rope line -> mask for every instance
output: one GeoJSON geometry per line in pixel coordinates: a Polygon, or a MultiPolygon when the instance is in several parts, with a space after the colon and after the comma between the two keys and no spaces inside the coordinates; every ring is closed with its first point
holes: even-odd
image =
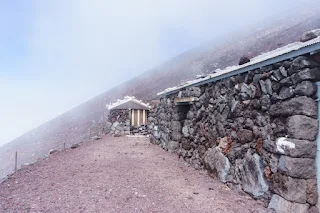
{"type": "Polygon", "coordinates": [[[14,153],[13,153],[10,159],[7,163],[5,167],[4,166],[2,170],[1,168],[0,171],[2,171],[6,169],[9,165],[11,161],[12,160],[14,155],[16,154],[14,153]]]}
{"type": "MultiPolygon", "coordinates": [[[[1,183],[1,179],[5,178],[8,175],[12,173],[13,172],[8,172],[10,173],[6,175],[6,171],[5,170],[7,169],[15,154],[16,153],[13,153],[10,159],[7,163],[6,166],[1,169],[0,170],[0,171],[4,171],[3,175],[2,176],[1,178],[0,176],[0,181],[1,183]]],[[[101,132],[101,130],[94,132],[90,132],[89,134],[82,136],[78,136],[80,137],[73,138],[73,140],[76,140],[80,138],[84,138],[88,136],[89,136],[89,141],[92,134],[95,134],[101,132]]],[[[63,144],[60,144],[58,145],[51,149],[53,149],[59,148],[59,147],[63,144]]],[[[64,143],[68,144],[67,143],[66,140],[64,143]]]]}

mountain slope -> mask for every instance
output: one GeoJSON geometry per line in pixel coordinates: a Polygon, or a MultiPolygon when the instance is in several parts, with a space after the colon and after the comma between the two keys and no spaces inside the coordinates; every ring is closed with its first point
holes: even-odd
{"type": "MultiPolygon", "coordinates": [[[[19,164],[21,165],[27,162],[33,162],[47,154],[50,149],[62,149],[66,142],[66,146],[86,140],[95,132],[102,129],[106,120],[107,111],[105,105],[113,101],[126,95],[132,95],[144,100],[148,101],[156,98],[156,93],[168,87],[174,86],[184,81],[194,79],[196,74],[208,74],[218,68],[222,68],[232,65],[237,64],[240,57],[244,54],[250,55],[252,57],[277,48],[298,40],[303,32],[316,28],[320,28],[320,21],[319,8],[301,10],[300,13],[290,17],[284,17],[276,22],[267,24],[261,23],[262,28],[259,28],[249,33],[236,35],[231,35],[229,39],[221,43],[214,41],[182,54],[176,57],[164,64],[152,70],[146,72],[108,91],[48,122],[30,131],[6,145],[0,148],[0,162],[7,162],[16,149],[19,153],[19,164]]],[[[13,168],[10,163],[8,168],[4,168],[5,173],[10,172],[13,168]]],[[[4,165],[0,165],[0,172],[4,165]]]]}

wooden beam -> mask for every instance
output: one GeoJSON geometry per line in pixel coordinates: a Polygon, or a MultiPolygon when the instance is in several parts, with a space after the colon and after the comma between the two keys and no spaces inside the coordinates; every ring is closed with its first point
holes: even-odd
{"type": "Polygon", "coordinates": [[[193,97],[187,97],[185,98],[176,98],[174,101],[176,106],[177,105],[188,105],[192,104],[193,101],[194,103],[195,98],[193,97]]]}

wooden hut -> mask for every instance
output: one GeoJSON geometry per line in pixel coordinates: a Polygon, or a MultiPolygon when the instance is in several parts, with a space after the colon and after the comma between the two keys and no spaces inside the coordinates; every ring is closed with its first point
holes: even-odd
{"type": "Polygon", "coordinates": [[[151,107],[149,104],[145,103],[140,100],[138,100],[134,97],[126,96],[125,98],[107,106],[108,110],[113,111],[120,111],[128,113],[128,117],[130,121],[130,125],[136,127],[137,127],[143,124],[146,124],[147,122],[148,113],[151,107]]]}

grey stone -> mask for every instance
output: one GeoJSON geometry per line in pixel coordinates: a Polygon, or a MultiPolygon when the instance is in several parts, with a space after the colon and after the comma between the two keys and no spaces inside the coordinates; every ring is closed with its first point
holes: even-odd
{"type": "Polygon", "coordinates": [[[218,122],[217,125],[217,130],[220,137],[222,137],[226,136],[225,130],[223,124],[220,122],[218,122]]]}
{"type": "Polygon", "coordinates": [[[79,147],[79,144],[74,144],[69,148],[74,149],[79,147]]]}
{"type": "Polygon", "coordinates": [[[272,95],[273,91],[272,90],[272,84],[270,79],[266,79],[265,82],[267,93],[270,95],[272,95]]]}
{"type": "Polygon", "coordinates": [[[174,132],[171,133],[171,138],[176,141],[180,141],[182,137],[181,133],[179,132],[174,131],[174,132]]]}
{"type": "Polygon", "coordinates": [[[256,89],[254,85],[252,84],[249,85],[244,83],[242,84],[241,85],[241,92],[246,94],[249,96],[247,97],[254,98],[256,93],[256,89]]]}
{"type": "Polygon", "coordinates": [[[251,130],[245,129],[241,129],[237,132],[238,140],[243,143],[248,143],[252,141],[253,139],[253,132],[251,130]]]}
{"type": "Polygon", "coordinates": [[[263,111],[267,111],[269,108],[271,104],[270,97],[269,95],[263,95],[261,98],[261,107],[263,111]]]}
{"type": "Polygon", "coordinates": [[[175,141],[169,141],[167,147],[168,145],[168,151],[172,152],[176,151],[179,147],[179,143],[175,141]]]}
{"type": "Polygon", "coordinates": [[[167,116],[167,114],[165,113],[160,113],[159,116],[160,120],[166,120],[167,116]]]}
{"type": "Polygon", "coordinates": [[[308,80],[313,81],[319,81],[320,79],[320,70],[317,68],[315,68],[311,69],[307,68],[297,73],[294,78],[294,81],[296,84],[301,82],[304,81],[308,80]]]}
{"type": "Polygon", "coordinates": [[[156,139],[160,139],[161,135],[160,130],[159,132],[159,127],[157,126],[155,126],[153,130],[153,134],[156,139]]]}
{"type": "Polygon", "coordinates": [[[238,175],[240,180],[241,180],[243,190],[248,193],[252,195],[253,197],[258,198],[264,195],[269,189],[268,183],[265,178],[263,170],[262,161],[259,155],[255,153],[255,154],[252,155],[251,151],[249,149],[244,159],[239,161],[240,160],[236,161],[236,165],[237,175],[238,175]]]}
{"type": "Polygon", "coordinates": [[[101,138],[102,137],[96,135],[92,137],[92,140],[100,140],[101,138]]]}
{"type": "Polygon", "coordinates": [[[246,129],[247,128],[252,130],[254,125],[254,122],[251,120],[253,119],[247,118],[244,125],[246,129]]]}
{"type": "Polygon", "coordinates": [[[182,148],[186,150],[190,150],[192,148],[189,140],[188,140],[184,138],[182,140],[181,146],[182,144],[182,148]]]}
{"type": "Polygon", "coordinates": [[[167,133],[165,132],[161,132],[161,139],[166,142],[168,142],[169,138],[167,133]]]}
{"type": "Polygon", "coordinates": [[[182,131],[184,137],[189,137],[189,127],[187,126],[183,126],[182,131]]]}
{"type": "Polygon", "coordinates": [[[246,84],[251,84],[249,83],[253,82],[254,72],[250,71],[249,71],[245,77],[245,80],[244,80],[246,84]]]}
{"type": "Polygon", "coordinates": [[[279,95],[280,96],[278,96],[280,100],[284,100],[290,98],[294,96],[294,89],[291,87],[282,87],[280,90],[279,95]]]}
{"type": "Polygon", "coordinates": [[[273,81],[272,84],[272,91],[273,93],[272,96],[274,93],[277,94],[283,85],[280,83],[276,81],[273,81]]]}
{"type": "Polygon", "coordinates": [[[194,117],[194,113],[192,111],[188,111],[187,116],[188,119],[192,120],[194,117]]]}
{"type": "Polygon", "coordinates": [[[253,76],[253,81],[254,83],[258,83],[259,82],[261,78],[261,74],[255,74],[254,78],[253,76]]]}
{"type": "Polygon", "coordinates": [[[307,200],[307,192],[306,194],[307,188],[307,181],[303,179],[299,179],[293,178],[277,173],[272,176],[272,190],[277,194],[289,201],[294,202],[305,204],[307,200]]]}
{"type": "Polygon", "coordinates": [[[59,151],[57,150],[52,149],[52,150],[49,151],[49,154],[53,154],[59,151]]]}
{"type": "Polygon", "coordinates": [[[270,115],[275,116],[281,116],[302,115],[306,115],[312,117],[317,117],[317,104],[315,100],[311,98],[304,96],[300,97],[296,97],[282,102],[278,102],[270,107],[270,115]]]}
{"type": "Polygon", "coordinates": [[[302,115],[295,115],[293,116],[292,116],[287,119],[287,123],[286,125],[289,137],[305,140],[310,140],[312,141],[316,139],[316,137],[318,130],[318,121],[315,119],[302,115]]]}
{"type": "Polygon", "coordinates": [[[282,79],[280,82],[282,86],[292,86],[293,84],[292,78],[291,77],[287,77],[287,78],[282,79]]]}
{"type": "Polygon", "coordinates": [[[291,177],[297,178],[308,179],[312,179],[316,177],[315,159],[303,158],[293,158],[286,156],[281,156],[279,160],[278,167],[278,172],[287,175],[291,177]]]}
{"type": "Polygon", "coordinates": [[[177,132],[181,132],[181,123],[178,121],[172,121],[171,123],[171,127],[172,131],[177,132]]]}
{"type": "Polygon", "coordinates": [[[285,67],[280,67],[279,70],[281,74],[283,77],[287,77],[288,76],[287,69],[286,71],[285,67]]]}
{"type": "Polygon", "coordinates": [[[114,128],[115,128],[121,124],[117,121],[113,123],[112,126],[114,128]]]}
{"type": "Polygon", "coordinates": [[[317,207],[313,206],[308,210],[308,212],[306,213],[319,213],[319,211],[317,207]]]}
{"type": "Polygon", "coordinates": [[[300,140],[288,138],[279,138],[276,140],[277,152],[278,153],[284,155],[285,155],[296,158],[314,158],[316,157],[317,145],[315,141],[300,140]]]}
{"type": "Polygon", "coordinates": [[[307,57],[303,56],[300,56],[298,57],[293,60],[289,70],[288,70],[290,75],[291,75],[296,72],[298,72],[303,69],[306,68],[310,68],[312,64],[311,63],[307,57]]]}
{"type": "Polygon", "coordinates": [[[123,127],[119,125],[115,127],[116,130],[121,131],[123,130],[123,127]]]}
{"type": "Polygon", "coordinates": [[[282,79],[282,75],[279,69],[273,71],[273,75],[277,81],[280,81],[282,79]]]}
{"type": "Polygon", "coordinates": [[[190,88],[189,89],[189,96],[200,97],[201,95],[201,89],[198,87],[192,87],[190,88]]]}
{"type": "Polygon", "coordinates": [[[227,181],[229,173],[230,173],[230,163],[227,157],[224,156],[218,149],[214,148],[209,148],[206,152],[204,156],[204,162],[207,169],[211,172],[215,174],[216,174],[220,181],[224,182],[225,183],[227,181]]]}
{"type": "Polygon", "coordinates": [[[317,180],[315,179],[308,179],[307,182],[307,191],[306,189],[307,197],[307,202],[312,205],[316,205],[318,201],[318,195],[317,184],[317,180]]]}
{"type": "Polygon", "coordinates": [[[289,61],[284,61],[282,65],[284,68],[290,68],[290,67],[292,63],[292,62],[288,60],[289,61]]]}
{"type": "Polygon", "coordinates": [[[259,81],[261,90],[263,94],[268,94],[267,85],[265,81],[261,80],[259,81]]]}
{"type": "Polygon", "coordinates": [[[307,204],[301,204],[290,202],[286,200],[278,195],[274,194],[271,199],[270,204],[269,202],[268,208],[273,210],[277,213],[306,213],[309,207],[309,205],[307,204]]]}
{"type": "MultiPolygon", "coordinates": [[[[154,117],[149,116],[148,119],[148,123],[152,123],[155,119],[154,117]]],[[[130,124],[129,123],[129,125],[130,125],[130,124]]]]}
{"type": "Polygon", "coordinates": [[[315,94],[316,90],[316,86],[312,82],[308,81],[303,81],[297,85],[294,91],[294,94],[302,96],[313,96],[315,94]]]}
{"type": "Polygon", "coordinates": [[[269,165],[270,165],[270,169],[272,173],[276,173],[277,171],[278,164],[279,160],[279,157],[273,154],[272,153],[271,157],[269,165]]]}
{"type": "Polygon", "coordinates": [[[304,33],[303,33],[300,39],[301,42],[305,42],[313,39],[318,37],[317,34],[311,31],[309,31],[304,33]]]}
{"type": "Polygon", "coordinates": [[[104,132],[105,134],[109,134],[110,133],[112,129],[111,130],[112,124],[111,122],[106,122],[106,125],[104,127],[104,132]]]}

